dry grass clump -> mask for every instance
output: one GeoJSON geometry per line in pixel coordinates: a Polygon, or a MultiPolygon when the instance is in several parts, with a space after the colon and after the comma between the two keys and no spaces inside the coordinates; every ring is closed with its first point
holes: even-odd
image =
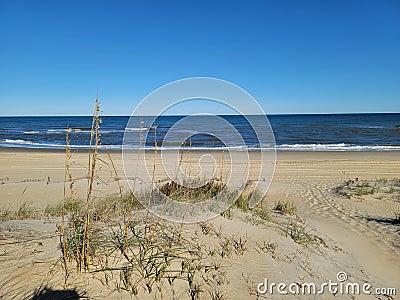
{"type": "Polygon", "coordinates": [[[243,211],[243,212],[247,212],[249,209],[249,203],[251,198],[251,194],[245,195],[242,193],[237,199],[234,204],[235,207],[243,211]]]}
{"type": "Polygon", "coordinates": [[[317,242],[318,241],[317,237],[313,234],[310,232],[313,230],[309,230],[306,225],[303,224],[299,222],[289,222],[287,225],[285,233],[288,237],[292,238],[293,241],[299,244],[304,246],[308,246],[317,242]]]}
{"type": "Polygon", "coordinates": [[[349,199],[356,197],[359,198],[370,195],[374,198],[379,199],[386,199],[398,201],[400,200],[400,178],[387,179],[389,178],[380,178],[372,180],[360,180],[357,178],[354,180],[349,180],[345,182],[339,186],[335,188],[335,192],[348,198],[349,199]]]}
{"type": "Polygon", "coordinates": [[[264,221],[269,221],[269,222],[273,221],[273,218],[268,210],[261,208],[257,208],[252,210],[253,215],[257,216],[259,218],[264,221]]]}
{"type": "MultiPolygon", "coordinates": [[[[156,219],[146,219],[138,217],[128,223],[128,233],[123,224],[111,227],[106,224],[102,226],[98,223],[91,227],[90,237],[91,235],[90,269],[94,276],[111,289],[124,290],[135,295],[139,295],[143,293],[149,294],[156,298],[163,297],[168,299],[172,295],[166,295],[167,291],[185,291],[190,299],[203,299],[207,294],[211,297],[224,294],[220,291],[220,286],[227,284],[225,269],[220,259],[208,255],[210,249],[182,237],[179,226],[160,222],[156,219]]],[[[69,261],[79,262],[82,258],[80,249],[84,239],[83,229],[84,219],[72,219],[66,231],[67,238],[66,253],[69,261]]],[[[242,255],[246,250],[246,239],[242,237],[225,237],[221,236],[213,252],[218,253],[221,258],[236,255],[242,255]]]]}
{"type": "Polygon", "coordinates": [[[60,216],[71,213],[74,214],[78,214],[82,211],[83,207],[83,201],[79,200],[76,200],[72,198],[68,198],[58,203],[51,205],[47,205],[45,209],[44,210],[44,214],[48,216],[60,216]]]}
{"type": "MultiPolygon", "coordinates": [[[[24,202],[19,205],[15,211],[8,209],[0,209],[0,220],[12,220],[33,219],[40,218],[44,216],[83,216],[85,207],[83,200],[68,198],[55,204],[50,204],[45,207],[44,210],[32,207],[28,202],[24,202]]],[[[142,208],[141,203],[130,193],[124,193],[122,194],[113,194],[97,199],[91,208],[90,212],[94,219],[98,221],[104,221],[113,219],[128,213],[134,210],[138,210],[142,208]]]]}
{"type": "Polygon", "coordinates": [[[221,258],[230,257],[234,254],[237,255],[243,255],[247,249],[247,238],[245,237],[241,237],[237,238],[233,236],[229,237],[223,237],[220,241],[219,243],[220,247],[217,252],[221,257],[221,258]]]}
{"type": "Polygon", "coordinates": [[[0,208],[0,221],[4,221],[9,220],[11,219],[12,213],[9,209],[6,209],[0,208]]]}
{"type": "MultiPolygon", "coordinates": [[[[367,197],[371,199],[382,200],[400,201],[400,178],[394,178],[390,179],[386,178],[380,178],[372,180],[360,180],[357,178],[354,180],[349,180],[340,185],[334,189],[334,193],[335,192],[350,199],[354,198],[359,199],[363,199],[367,197]]],[[[400,212],[394,212],[394,217],[388,224],[400,224],[400,212]]]]}
{"type": "Polygon", "coordinates": [[[25,202],[24,202],[18,206],[15,216],[15,219],[19,220],[22,219],[30,219],[35,218],[37,217],[39,213],[37,209],[33,208],[29,203],[25,202]]]}
{"type": "Polygon", "coordinates": [[[140,202],[136,199],[132,193],[115,194],[109,195],[105,197],[97,199],[96,200],[91,210],[91,214],[94,220],[99,221],[105,222],[113,220],[118,218],[122,216],[127,216],[132,213],[132,212],[143,208],[140,202]]]}
{"type": "Polygon", "coordinates": [[[30,203],[26,202],[22,202],[17,208],[15,211],[13,211],[9,209],[0,209],[0,221],[14,220],[33,219],[39,218],[42,215],[39,209],[32,207],[30,203]]]}
{"type": "MultiPolygon", "coordinates": [[[[92,193],[96,172],[96,164],[98,160],[98,147],[100,143],[99,127],[101,122],[99,105],[97,98],[91,130],[90,145],[88,160],[88,185],[86,200],[77,200],[73,177],[70,171],[71,161],[71,154],[67,135],[65,183],[64,190],[64,199],[61,203],[46,207],[45,211],[47,215],[63,216],[60,239],[66,282],[72,270],[91,273],[104,284],[114,290],[124,290],[136,295],[146,293],[155,298],[175,298],[175,290],[186,291],[190,299],[202,299],[207,294],[213,299],[223,299],[224,294],[219,287],[227,283],[221,259],[235,255],[242,255],[247,250],[245,237],[223,237],[221,232],[216,237],[215,249],[209,249],[184,238],[182,234],[183,226],[170,225],[152,217],[141,209],[141,205],[132,193],[124,193],[120,185],[119,193],[101,198],[94,197],[92,193]],[[217,256],[209,256],[209,251],[220,254],[217,256]]],[[[171,181],[160,186],[160,191],[174,200],[189,202],[200,202],[220,194],[225,185],[217,180],[212,180],[199,188],[187,188],[171,181]]],[[[114,171],[115,178],[119,177],[109,154],[110,165],[114,171]]],[[[146,196],[150,197],[154,194],[149,192],[146,196]]]]}
{"type": "MultiPolygon", "coordinates": [[[[225,218],[229,219],[233,219],[233,208],[236,208],[246,213],[249,212],[251,216],[260,219],[258,223],[262,223],[265,221],[271,221],[271,216],[269,212],[261,207],[250,208],[250,201],[253,195],[257,198],[261,199],[262,195],[256,190],[251,193],[241,193],[236,199],[233,203],[232,206],[225,211],[220,214],[225,218]]],[[[228,194],[227,197],[235,197],[234,194],[228,194]]],[[[250,222],[253,223],[255,222],[250,222]]]]}
{"type": "Polygon", "coordinates": [[[279,247],[277,243],[273,242],[268,242],[264,241],[263,244],[257,244],[259,250],[256,251],[272,254],[270,255],[274,256],[276,251],[277,251],[278,247],[279,247]]]}
{"type": "Polygon", "coordinates": [[[194,187],[192,188],[180,185],[180,184],[174,181],[171,181],[164,184],[159,188],[160,192],[164,194],[170,198],[177,201],[184,202],[195,203],[204,201],[213,197],[219,195],[225,186],[222,182],[215,180],[211,180],[203,185],[199,187],[194,187]]]}
{"type": "Polygon", "coordinates": [[[283,213],[283,214],[294,215],[296,214],[296,207],[293,202],[284,202],[278,201],[273,209],[276,211],[283,213]]]}
{"type": "Polygon", "coordinates": [[[219,196],[229,202],[230,200],[236,198],[231,207],[221,213],[222,216],[231,220],[233,216],[232,208],[237,208],[242,211],[245,212],[251,211],[251,213],[265,221],[271,220],[269,213],[265,210],[258,208],[250,209],[249,204],[253,194],[256,197],[261,197],[261,194],[256,191],[249,193],[242,193],[237,197],[235,192],[232,192],[224,190],[225,186],[221,181],[213,179],[209,181],[205,184],[199,187],[192,188],[183,186],[173,180],[162,184],[159,188],[160,192],[172,199],[177,201],[195,203],[205,201],[215,196],[219,196]]]}
{"type": "Polygon", "coordinates": [[[359,196],[367,195],[371,195],[375,193],[379,190],[379,188],[371,186],[370,185],[369,183],[363,183],[359,185],[358,185],[356,189],[356,195],[359,196]]]}
{"type": "Polygon", "coordinates": [[[82,270],[82,262],[85,258],[83,255],[87,255],[90,263],[90,258],[96,256],[98,251],[96,251],[102,247],[102,243],[104,236],[102,233],[100,228],[96,228],[90,227],[90,237],[91,235],[90,244],[91,246],[89,251],[84,254],[82,252],[82,248],[85,242],[85,220],[84,216],[79,216],[73,215],[67,225],[64,229],[63,239],[61,243],[61,248],[65,257],[65,265],[66,263],[68,268],[67,262],[75,261],[76,267],[79,272],[82,270]]]}

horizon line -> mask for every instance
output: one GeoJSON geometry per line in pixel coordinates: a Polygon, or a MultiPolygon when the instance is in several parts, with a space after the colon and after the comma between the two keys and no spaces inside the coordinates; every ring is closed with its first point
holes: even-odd
{"type": "MultiPolygon", "coordinates": [[[[322,113],[278,113],[264,114],[267,116],[276,116],[299,115],[338,115],[371,114],[400,114],[400,110],[399,112],[344,112],[322,113]]],[[[88,114],[83,115],[79,114],[69,115],[38,115],[0,115],[0,117],[91,117],[93,116],[88,114]]],[[[107,115],[105,114],[101,117],[130,117],[130,115],[114,114],[107,115]]],[[[172,117],[184,116],[188,116],[191,114],[166,114],[159,116],[172,117]]],[[[230,114],[223,113],[219,114],[214,114],[220,116],[239,116],[242,114],[230,114]]],[[[143,117],[156,117],[153,115],[143,115],[143,117]]],[[[205,113],[206,116],[209,113],[205,113]]]]}

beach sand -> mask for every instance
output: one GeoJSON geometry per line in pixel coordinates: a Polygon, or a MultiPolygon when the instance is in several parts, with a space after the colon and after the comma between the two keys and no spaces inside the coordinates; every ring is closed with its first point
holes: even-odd
{"type": "MultiPolygon", "coordinates": [[[[271,210],[278,201],[293,202],[297,209],[296,213],[303,221],[307,228],[325,241],[326,247],[303,247],[272,226],[250,222],[248,214],[236,210],[232,219],[219,217],[210,221],[211,226],[222,229],[227,236],[244,236],[247,240],[247,250],[243,255],[227,260],[229,283],[226,287],[226,299],[256,299],[257,284],[267,278],[269,282],[298,283],[335,281],[337,272],[346,272],[349,281],[363,283],[367,282],[376,287],[395,287],[400,294],[400,245],[399,241],[400,225],[394,223],[394,212],[400,212],[400,201],[384,198],[379,200],[369,196],[349,199],[334,192],[335,188],[348,180],[369,180],[400,177],[400,152],[278,152],[275,174],[270,188],[262,205],[271,210]],[[258,251],[262,242],[275,243],[279,246],[274,254],[258,251]]],[[[55,290],[76,289],[96,298],[125,298],[127,294],[110,291],[89,275],[76,276],[75,281],[64,287],[60,270],[54,267],[61,253],[58,247],[59,239],[56,233],[56,220],[43,218],[39,220],[12,220],[0,222],[0,296],[9,299],[28,295],[44,283],[55,290]],[[54,271],[49,278],[48,271],[53,267],[54,271]]],[[[64,151],[7,149],[2,148],[0,152],[0,206],[1,210],[16,210],[24,203],[42,209],[63,199],[65,156],[64,151]]],[[[118,192],[118,181],[126,190],[121,152],[112,152],[111,156],[117,172],[117,176],[105,152],[99,155],[106,163],[98,162],[100,180],[96,180],[94,195],[98,197],[118,192]]],[[[84,198],[87,184],[87,152],[74,152],[72,159],[71,172],[76,180],[74,185],[78,190],[77,197],[84,198]]],[[[350,296],[326,294],[316,296],[298,296],[266,295],[265,298],[288,299],[351,299],[350,296]]],[[[184,229],[187,236],[192,235],[198,225],[189,225],[184,229]]],[[[200,233],[198,238],[206,245],[211,237],[200,233]]],[[[372,295],[362,295],[355,299],[377,299],[372,295]]],[[[204,153],[193,151],[192,156],[193,161],[204,153]]],[[[250,155],[251,164],[259,164],[256,158],[250,155]]],[[[157,168],[157,179],[166,176],[157,168]]],[[[379,299],[391,299],[388,295],[379,299]]]]}

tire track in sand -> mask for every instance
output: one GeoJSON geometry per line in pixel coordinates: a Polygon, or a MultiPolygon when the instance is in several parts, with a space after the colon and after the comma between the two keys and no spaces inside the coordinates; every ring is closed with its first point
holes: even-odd
{"type": "Polygon", "coordinates": [[[386,249],[392,252],[397,256],[400,256],[398,241],[398,236],[400,232],[398,227],[384,222],[376,222],[369,220],[366,212],[357,207],[348,199],[340,196],[333,193],[333,189],[337,184],[325,181],[321,182],[305,182],[297,179],[292,181],[302,200],[301,203],[298,203],[303,214],[307,217],[312,217],[316,215],[323,218],[332,218],[341,223],[343,227],[359,234],[369,237],[377,242],[381,247],[383,244],[386,249]],[[304,202],[308,207],[302,207],[304,202]]]}

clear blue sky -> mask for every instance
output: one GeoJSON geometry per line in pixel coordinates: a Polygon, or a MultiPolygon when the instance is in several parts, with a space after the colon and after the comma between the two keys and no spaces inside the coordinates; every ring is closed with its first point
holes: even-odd
{"type": "Polygon", "coordinates": [[[0,115],[91,115],[97,88],[100,94],[104,115],[129,115],[137,103],[152,90],[168,82],[186,77],[207,76],[228,80],[246,89],[260,102],[266,113],[396,112],[400,112],[400,2],[387,0],[333,1],[94,1],[47,0],[34,1],[0,0],[0,115]]]}

